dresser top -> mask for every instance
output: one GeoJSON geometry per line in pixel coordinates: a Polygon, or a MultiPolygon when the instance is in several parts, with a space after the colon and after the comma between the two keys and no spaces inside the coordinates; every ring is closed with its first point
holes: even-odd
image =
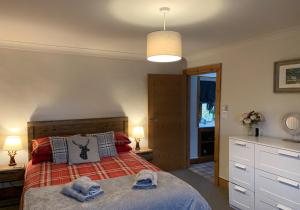
{"type": "Polygon", "coordinates": [[[261,136],[259,137],[249,136],[230,136],[230,138],[240,140],[249,142],[257,144],[264,145],[277,148],[285,149],[293,151],[300,152],[300,143],[290,142],[292,141],[286,141],[282,139],[278,138],[270,137],[265,137],[261,136]]]}

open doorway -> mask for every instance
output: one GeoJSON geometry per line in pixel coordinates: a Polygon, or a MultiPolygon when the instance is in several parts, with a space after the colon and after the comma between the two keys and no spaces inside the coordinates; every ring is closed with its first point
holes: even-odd
{"type": "Polygon", "coordinates": [[[187,105],[187,124],[188,126],[187,131],[188,155],[189,169],[203,177],[209,181],[213,182],[218,185],[219,183],[219,151],[220,107],[221,69],[221,64],[206,66],[185,70],[185,74],[187,77],[188,104],[187,105]]]}
{"type": "Polygon", "coordinates": [[[216,73],[202,73],[204,74],[194,75],[189,77],[189,87],[190,113],[189,111],[190,119],[190,162],[191,164],[190,169],[194,172],[202,176],[212,182],[214,182],[214,148],[215,120],[215,113],[216,91],[216,73]]]}

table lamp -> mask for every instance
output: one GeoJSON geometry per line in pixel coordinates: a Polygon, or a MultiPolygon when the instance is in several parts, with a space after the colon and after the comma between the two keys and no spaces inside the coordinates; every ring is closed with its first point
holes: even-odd
{"type": "Polygon", "coordinates": [[[7,136],[7,137],[4,144],[3,149],[4,150],[8,151],[8,155],[10,156],[10,161],[9,166],[14,166],[16,165],[15,158],[14,158],[17,153],[17,151],[22,149],[22,145],[20,136],[7,136]]]}
{"type": "Polygon", "coordinates": [[[140,146],[139,144],[142,138],[144,138],[144,131],[143,127],[139,126],[135,127],[134,126],[133,133],[133,137],[135,138],[136,144],[135,150],[140,150],[140,146]]]}

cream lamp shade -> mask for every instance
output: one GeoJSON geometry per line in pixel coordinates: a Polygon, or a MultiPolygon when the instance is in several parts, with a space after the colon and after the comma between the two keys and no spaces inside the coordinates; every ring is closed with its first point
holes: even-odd
{"type": "Polygon", "coordinates": [[[170,12],[170,7],[162,7],[159,9],[161,13],[162,12],[164,17],[163,30],[150,33],[147,36],[147,60],[153,62],[173,62],[181,60],[182,54],[182,44],[181,37],[180,33],[174,31],[170,31],[166,30],[166,13],[170,12]]]}
{"type": "Polygon", "coordinates": [[[137,139],[141,139],[144,138],[145,134],[144,136],[144,131],[143,127],[139,126],[135,127],[134,126],[133,133],[133,137],[137,139]]]}
{"type": "Polygon", "coordinates": [[[22,150],[22,144],[20,136],[7,136],[7,137],[4,144],[3,149],[3,150],[10,151],[15,151],[22,150]]]}
{"type": "Polygon", "coordinates": [[[181,60],[182,54],[182,44],[181,37],[180,33],[173,31],[158,31],[150,33],[147,36],[147,60],[153,62],[172,62],[181,60]]]}

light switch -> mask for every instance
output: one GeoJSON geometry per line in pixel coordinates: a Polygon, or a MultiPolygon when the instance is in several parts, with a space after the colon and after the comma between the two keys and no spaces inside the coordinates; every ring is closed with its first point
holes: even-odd
{"type": "Polygon", "coordinates": [[[221,107],[222,112],[228,112],[229,110],[229,106],[227,105],[222,105],[222,109],[221,107]]]}
{"type": "Polygon", "coordinates": [[[221,110],[221,118],[223,119],[227,119],[228,115],[229,108],[228,105],[222,105],[221,110]]]}

